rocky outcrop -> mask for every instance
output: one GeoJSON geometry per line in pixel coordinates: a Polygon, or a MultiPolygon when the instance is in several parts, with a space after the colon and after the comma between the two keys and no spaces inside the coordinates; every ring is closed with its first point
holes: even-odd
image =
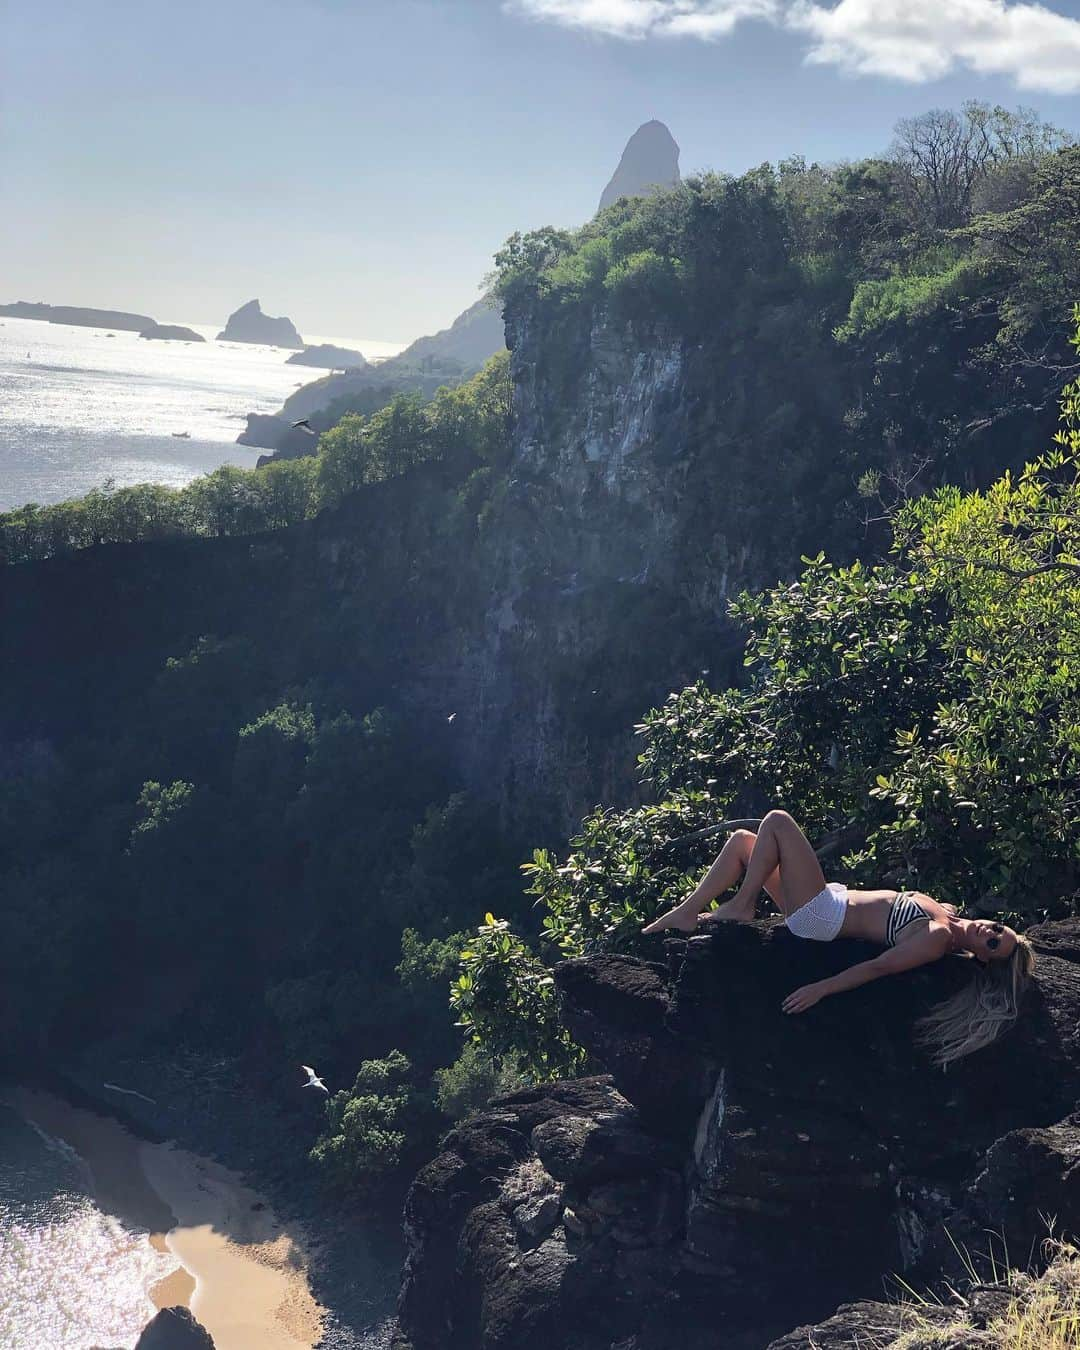
{"type": "Polygon", "coordinates": [[[271,317],[262,312],[259,300],[255,299],[242,306],[229,317],[225,329],[217,335],[217,340],[262,344],[281,347],[302,349],[305,344],[291,321],[285,317],[271,317]]]}
{"type": "Polygon", "coordinates": [[[151,340],[167,340],[193,342],[204,342],[206,338],[189,328],[176,325],[163,325],[154,323],[139,333],[140,338],[151,340]]]}
{"type": "Polygon", "coordinates": [[[306,347],[288,358],[285,364],[295,364],[330,369],[349,369],[366,367],[368,363],[362,353],[329,344],[320,344],[306,347]]]}
{"type": "Polygon", "coordinates": [[[665,124],[656,120],[650,120],[638,128],[627,143],[615,172],[603,192],[598,209],[603,210],[622,197],[644,196],[676,185],[680,182],[679,161],[679,147],[665,124]]]}
{"type": "Polygon", "coordinates": [[[239,444],[279,452],[280,458],[293,458],[313,453],[317,437],[311,431],[295,427],[286,419],[270,414],[248,414],[246,428],[237,439],[239,444]]]}
{"type": "Polygon", "coordinates": [[[69,306],[55,306],[39,302],[20,301],[6,305],[0,305],[0,316],[39,320],[53,323],[140,332],[155,325],[155,321],[148,316],[133,313],[69,306]]]}
{"type": "Polygon", "coordinates": [[[188,1308],[178,1306],[161,1309],[143,1331],[134,1350],[214,1350],[214,1343],[210,1335],[196,1320],[188,1308]]]}
{"type": "MultiPolygon", "coordinates": [[[[1040,968],[1018,1024],[999,1044],[944,1073],[933,1069],[914,1041],[914,1019],[970,976],[965,963],[955,959],[830,1000],[795,1019],[780,1011],[785,994],[861,958],[858,943],[806,944],[778,925],[723,926],[713,935],[665,941],[662,964],[612,954],[567,962],[555,970],[566,1023],[608,1075],[496,1098],[486,1112],[447,1136],[441,1154],[417,1177],[406,1205],[407,1259],[400,1303],[401,1343],[415,1350],[531,1350],[558,1344],[572,1350],[714,1350],[717,1344],[758,1348],[795,1327],[831,1318],[838,1304],[879,1298],[891,1275],[919,1283],[971,1279],[993,1229],[1014,1262],[1036,1261],[1052,1215],[1059,1233],[1080,1231],[1080,964],[1063,956],[1080,936],[1080,920],[1038,929],[1040,968]]],[[[855,1332],[885,1336],[897,1330],[896,1310],[865,1301],[814,1330],[813,1345],[849,1345],[855,1332]]],[[[779,1343],[787,1350],[812,1343],[797,1331],[779,1343]]]]}
{"type": "Polygon", "coordinates": [[[800,1327],[773,1342],[767,1350],[850,1350],[863,1345],[885,1350],[902,1336],[907,1350],[983,1350],[1000,1342],[988,1339],[982,1333],[1006,1312],[1013,1294],[1000,1286],[977,1286],[966,1290],[963,1303],[861,1302],[841,1306],[833,1316],[817,1324],[800,1327]]]}

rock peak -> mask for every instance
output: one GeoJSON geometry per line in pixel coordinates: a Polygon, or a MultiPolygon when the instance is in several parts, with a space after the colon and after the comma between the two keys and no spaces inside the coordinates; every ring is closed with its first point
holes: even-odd
{"type": "Polygon", "coordinates": [[[290,348],[301,349],[305,345],[299,333],[287,317],[273,317],[263,313],[259,299],[253,299],[242,306],[230,316],[224,330],[217,335],[217,340],[259,343],[290,348]]]}
{"type": "Polygon", "coordinates": [[[642,124],[629,139],[614,173],[601,196],[598,210],[603,210],[621,197],[643,196],[675,185],[680,181],[679,160],[680,149],[664,122],[653,119],[642,124]]]}

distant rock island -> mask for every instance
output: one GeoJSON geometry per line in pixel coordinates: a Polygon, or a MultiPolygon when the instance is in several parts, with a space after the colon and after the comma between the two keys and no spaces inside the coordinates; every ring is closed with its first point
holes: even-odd
{"type": "Polygon", "coordinates": [[[259,299],[255,299],[242,306],[229,317],[225,329],[217,335],[217,340],[256,343],[288,348],[302,349],[305,345],[299,333],[287,317],[273,317],[262,313],[259,299]]]}
{"type": "Polygon", "coordinates": [[[681,181],[679,166],[679,147],[665,124],[655,119],[645,123],[632,135],[625,148],[615,172],[603,192],[598,209],[602,210],[611,205],[621,197],[645,196],[676,185],[681,181]]]}
{"type": "Polygon", "coordinates": [[[206,338],[189,328],[177,325],[152,324],[139,333],[140,338],[151,340],[165,340],[195,342],[204,342],[206,338]]]}
{"type": "Polygon", "coordinates": [[[0,306],[0,316],[46,321],[52,323],[142,332],[157,326],[154,320],[148,316],[124,312],[69,306],[55,306],[40,302],[19,302],[0,306]]]}
{"type": "Polygon", "coordinates": [[[294,364],[331,369],[352,369],[365,367],[368,363],[362,353],[330,344],[320,344],[306,347],[288,358],[285,364],[294,364]]]}

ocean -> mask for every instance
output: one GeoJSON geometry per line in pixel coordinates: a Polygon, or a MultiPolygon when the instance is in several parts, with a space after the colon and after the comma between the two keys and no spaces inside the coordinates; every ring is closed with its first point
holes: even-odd
{"type": "Polygon", "coordinates": [[[0,1103],[0,1344],[7,1350],[85,1350],[91,1347],[132,1347],[155,1310],[148,1291],[179,1266],[174,1255],[153,1249],[147,1232],[127,1226],[97,1206],[86,1165],[70,1147],[23,1119],[10,1105],[0,1103]]]}
{"type": "MultiPolygon", "coordinates": [[[[328,372],[286,363],[290,351],[265,346],[214,341],[215,327],[186,324],[209,339],[204,343],[142,340],[137,333],[51,324],[34,320],[4,318],[0,320],[0,512],[30,502],[49,504],[82,494],[111,480],[116,487],[149,481],[178,487],[224,464],[254,467],[261,451],[234,443],[248,412],[274,413],[295,388],[328,372]]],[[[329,341],[360,351],[372,361],[401,351],[401,344],[355,339],[307,336],[310,343],[329,341]]]]}
{"type": "MultiPolygon", "coordinates": [[[[342,1350],[374,1350],[385,1345],[384,1327],[377,1320],[355,1332],[316,1301],[309,1283],[309,1238],[297,1222],[280,1219],[271,1205],[236,1172],[172,1143],[140,1140],[118,1120],[39,1089],[7,1087],[0,1096],[0,1347],[4,1350],[131,1350],[158,1307],[185,1305],[206,1328],[220,1350],[342,1350]]],[[[363,1256],[355,1251],[349,1277],[364,1276],[363,1256]]]]}

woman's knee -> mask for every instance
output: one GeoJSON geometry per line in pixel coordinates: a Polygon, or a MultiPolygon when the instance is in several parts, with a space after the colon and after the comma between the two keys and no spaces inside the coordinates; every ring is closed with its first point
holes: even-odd
{"type": "Polygon", "coordinates": [[[782,809],[774,809],[769,811],[762,821],[762,827],[769,823],[773,829],[789,829],[793,827],[798,828],[797,823],[789,813],[782,809]]]}
{"type": "Polygon", "coordinates": [[[737,851],[744,864],[749,857],[757,840],[757,834],[748,829],[740,828],[733,831],[729,837],[729,841],[737,851]]]}

